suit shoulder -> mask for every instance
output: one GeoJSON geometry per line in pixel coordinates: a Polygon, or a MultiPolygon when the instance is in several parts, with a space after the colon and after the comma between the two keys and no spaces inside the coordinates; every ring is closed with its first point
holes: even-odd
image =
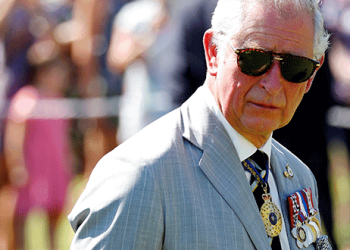
{"type": "Polygon", "coordinates": [[[139,132],[124,142],[116,148],[114,154],[119,154],[120,150],[126,153],[125,151],[133,152],[134,156],[139,155],[145,155],[149,154],[153,155],[154,153],[162,151],[171,146],[174,142],[182,137],[181,121],[179,109],[178,109],[171,112],[150,124],[144,128],[139,132]]]}
{"type": "Polygon", "coordinates": [[[183,137],[183,129],[180,110],[176,109],[146,127],[129,139],[121,144],[102,158],[98,165],[107,165],[111,166],[128,165],[130,168],[157,167],[165,164],[159,164],[163,161],[170,162],[175,164],[184,157],[177,157],[183,154],[186,141],[183,137]]]}

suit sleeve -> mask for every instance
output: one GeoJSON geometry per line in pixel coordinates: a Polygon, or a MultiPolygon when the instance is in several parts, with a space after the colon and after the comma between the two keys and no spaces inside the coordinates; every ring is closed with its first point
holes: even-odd
{"type": "Polygon", "coordinates": [[[98,163],[91,176],[86,188],[77,202],[71,213],[68,217],[75,234],[71,245],[71,249],[162,249],[164,225],[162,207],[156,183],[151,171],[147,167],[134,164],[124,160],[113,158],[107,155],[98,163]]]}

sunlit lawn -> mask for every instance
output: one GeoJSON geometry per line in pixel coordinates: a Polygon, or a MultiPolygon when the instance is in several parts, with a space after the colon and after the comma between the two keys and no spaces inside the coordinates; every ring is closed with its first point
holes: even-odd
{"type": "MultiPolygon", "coordinates": [[[[26,235],[28,244],[27,247],[28,250],[45,250],[49,249],[48,234],[48,220],[46,215],[43,211],[35,210],[29,216],[26,225],[26,235]]],[[[67,207],[65,212],[62,216],[59,223],[58,232],[56,238],[57,245],[59,250],[64,250],[69,249],[70,244],[74,234],[73,230],[72,230],[68,221],[67,216],[78,197],[85,185],[86,181],[78,177],[71,183],[70,193],[68,198],[67,207]]]]}
{"type": "Polygon", "coordinates": [[[350,249],[350,163],[349,152],[345,145],[340,141],[334,141],[329,144],[330,162],[330,174],[331,191],[334,207],[333,212],[334,218],[334,222],[335,238],[339,245],[340,249],[350,249]]]}

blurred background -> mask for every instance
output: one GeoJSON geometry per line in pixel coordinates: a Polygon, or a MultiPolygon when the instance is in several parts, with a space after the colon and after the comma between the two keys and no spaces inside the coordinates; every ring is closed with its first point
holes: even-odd
{"type": "MultiPolygon", "coordinates": [[[[74,234],[68,223],[67,216],[84,187],[94,166],[101,157],[151,122],[179,106],[204,82],[206,69],[202,39],[205,30],[210,27],[210,18],[216,4],[215,0],[9,0],[0,0],[0,250],[25,249],[68,249],[74,234]]],[[[274,133],[274,137],[292,151],[310,167],[318,181],[320,208],[323,225],[323,232],[329,235],[335,249],[350,249],[350,162],[349,158],[350,118],[350,0],[323,0],[322,9],[325,15],[327,28],[332,35],[331,44],[326,56],[326,61],[316,77],[310,92],[306,95],[290,124],[274,133]]]]}

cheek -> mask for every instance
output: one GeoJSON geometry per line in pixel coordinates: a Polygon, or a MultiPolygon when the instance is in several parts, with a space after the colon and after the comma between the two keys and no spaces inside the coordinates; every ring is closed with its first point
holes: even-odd
{"type": "Polygon", "coordinates": [[[233,120],[238,119],[243,115],[245,93],[244,86],[243,86],[239,84],[236,85],[232,84],[228,86],[227,86],[224,92],[223,91],[224,96],[223,101],[224,99],[223,107],[222,105],[223,113],[224,115],[229,122],[233,122],[233,120]]]}
{"type": "Polygon", "coordinates": [[[217,82],[216,84],[219,84],[218,88],[220,107],[223,114],[227,120],[231,123],[242,115],[243,111],[244,103],[244,99],[249,89],[250,82],[248,77],[241,73],[242,72],[238,69],[236,59],[229,60],[229,59],[222,62],[222,69],[218,75],[217,82]]]}
{"type": "Polygon", "coordinates": [[[299,105],[302,100],[305,93],[305,86],[300,87],[298,88],[292,88],[288,90],[287,89],[286,95],[287,99],[287,103],[284,113],[282,124],[285,125],[291,120],[299,105]]]}

